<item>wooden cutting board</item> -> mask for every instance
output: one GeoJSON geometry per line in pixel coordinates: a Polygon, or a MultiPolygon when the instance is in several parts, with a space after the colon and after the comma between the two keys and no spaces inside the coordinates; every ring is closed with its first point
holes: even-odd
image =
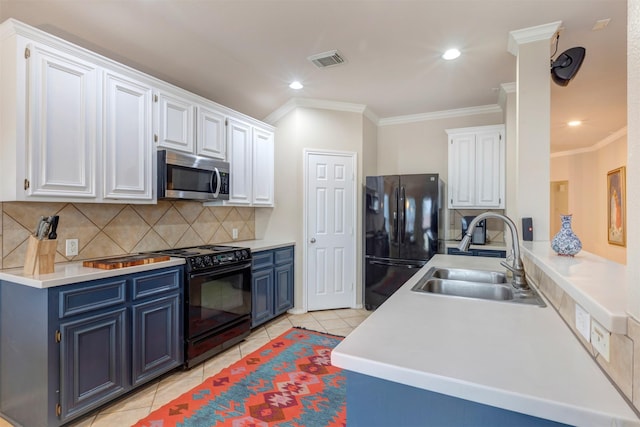
{"type": "Polygon", "coordinates": [[[158,255],[142,254],[140,255],[132,255],[115,258],[110,258],[98,260],[88,260],[83,262],[83,266],[86,267],[104,269],[114,269],[135,266],[158,262],[167,261],[171,258],[166,255],[158,255]]]}

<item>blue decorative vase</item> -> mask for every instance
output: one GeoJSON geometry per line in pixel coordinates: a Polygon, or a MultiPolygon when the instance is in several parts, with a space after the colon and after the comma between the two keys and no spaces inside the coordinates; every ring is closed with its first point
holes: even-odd
{"type": "Polygon", "coordinates": [[[582,250],[582,245],[580,240],[572,230],[571,226],[572,214],[567,215],[561,215],[561,222],[562,222],[560,231],[555,235],[551,242],[551,248],[561,256],[573,256],[582,250]]]}

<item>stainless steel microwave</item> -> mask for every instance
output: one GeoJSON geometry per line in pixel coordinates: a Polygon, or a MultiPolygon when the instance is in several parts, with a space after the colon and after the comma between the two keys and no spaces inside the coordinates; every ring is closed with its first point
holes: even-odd
{"type": "Polygon", "coordinates": [[[209,201],[220,200],[229,200],[230,180],[230,170],[229,163],[222,161],[199,156],[162,149],[157,151],[157,168],[158,176],[157,185],[158,199],[176,199],[209,201]]]}

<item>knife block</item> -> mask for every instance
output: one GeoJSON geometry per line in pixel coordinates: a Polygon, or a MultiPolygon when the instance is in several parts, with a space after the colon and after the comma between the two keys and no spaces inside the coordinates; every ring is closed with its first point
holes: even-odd
{"type": "Polygon", "coordinates": [[[57,245],[57,240],[53,239],[47,239],[39,240],[31,235],[29,237],[24,266],[24,275],[29,276],[52,273],[54,272],[54,264],[57,245]]]}

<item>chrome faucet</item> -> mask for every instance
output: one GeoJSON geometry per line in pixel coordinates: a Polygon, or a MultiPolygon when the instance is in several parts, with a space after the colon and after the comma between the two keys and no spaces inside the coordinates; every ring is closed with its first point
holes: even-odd
{"type": "Polygon", "coordinates": [[[458,247],[460,251],[467,251],[471,243],[472,235],[477,223],[485,218],[492,217],[503,220],[509,228],[511,233],[511,238],[513,258],[513,263],[511,266],[502,260],[500,264],[510,270],[513,274],[512,286],[517,289],[522,291],[526,291],[530,290],[529,286],[526,281],[524,268],[522,260],[520,256],[519,240],[515,223],[509,218],[501,214],[490,212],[485,212],[473,218],[467,229],[466,233],[458,247]]]}

